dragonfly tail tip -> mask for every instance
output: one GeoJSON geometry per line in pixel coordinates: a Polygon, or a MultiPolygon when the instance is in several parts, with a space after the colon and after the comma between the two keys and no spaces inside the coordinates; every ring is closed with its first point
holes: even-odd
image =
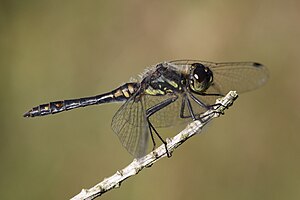
{"type": "Polygon", "coordinates": [[[30,111],[29,111],[25,113],[24,112],[23,117],[30,117],[31,115],[30,116],[30,111]]]}

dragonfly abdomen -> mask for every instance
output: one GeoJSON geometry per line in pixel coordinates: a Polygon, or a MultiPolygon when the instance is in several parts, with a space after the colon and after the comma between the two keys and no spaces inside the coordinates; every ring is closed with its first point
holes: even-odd
{"type": "Polygon", "coordinates": [[[53,114],[69,110],[81,107],[106,103],[115,102],[120,102],[125,101],[133,95],[137,90],[139,86],[139,84],[135,83],[127,83],[110,92],[103,94],[91,97],[89,97],[74,99],[58,101],[42,104],[33,108],[27,112],[22,116],[27,117],[31,117],[42,116],[46,115],[53,114]]]}

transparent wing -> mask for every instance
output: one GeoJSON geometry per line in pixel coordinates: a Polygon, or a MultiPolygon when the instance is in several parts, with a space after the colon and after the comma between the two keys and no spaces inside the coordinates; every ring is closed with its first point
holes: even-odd
{"type": "Polygon", "coordinates": [[[231,90],[235,90],[240,93],[250,91],[255,89],[265,84],[268,78],[268,74],[267,70],[263,65],[256,63],[221,63],[211,67],[212,72],[213,70],[215,87],[217,87],[223,95],[231,90]]]}
{"type": "Polygon", "coordinates": [[[179,60],[170,62],[180,67],[184,67],[182,66],[190,65],[197,62],[202,64],[210,68],[213,73],[214,83],[207,91],[207,93],[211,93],[218,92],[223,95],[227,94],[231,90],[235,90],[239,93],[250,91],[255,89],[265,84],[269,76],[268,71],[266,67],[258,63],[252,62],[235,62],[217,63],[195,60],[179,60]]]}
{"type": "MultiPolygon", "coordinates": [[[[141,95],[139,100],[135,101],[135,97],[132,97],[122,105],[113,117],[111,126],[114,132],[115,132],[123,146],[127,149],[127,151],[135,157],[143,157],[146,153],[149,141],[149,135],[150,135],[148,122],[146,118],[146,111],[150,108],[156,105],[169,98],[175,97],[173,95],[157,96],[141,95]]],[[[156,128],[173,126],[175,124],[181,123],[191,119],[190,118],[184,119],[180,118],[180,111],[182,100],[181,94],[176,101],[165,107],[155,113],[150,117],[150,121],[153,125],[156,128]]]]}
{"type": "MultiPolygon", "coordinates": [[[[182,95],[178,94],[178,99],[174,102],[165,107],[153,114],[150,118],[150,122],[157,128],[173,126],[173,125],[184,122],[185,120],[180,118],[180,112],[182,101],[182,95]]],[[[174,94],[168,94],[170,95],[158,96],[154,96],[146,95],[145,98],[145,104],[147,109],[148,109],[158,104],[167,99],[174,97],[174,94]]]]}
{"type": "MultiPolygon", "coordinates": [[[[156,128],[169,127],[178,124],[186,123],[192,120],[190,112],[187,105],[187,100],[189,100],[194,114],[198,116],[207,110],[202,106],[197,103],[187,94],[181,93],[183,94],[177,94],[178,98],[176,101],[165,107],[155,113],[150,117],[150,121],[154,126],[156,128]],[[184,117],[181,117],[181,111],[182,113],[184,117]],[[187,95],[185,100],[184,95],[187,95]]],[[[147,95],[145,98],[145,107],[148,109],[155,105],[156,105],[165,100],[174,96],[174,93],[169,95],[161,96],[151,96],[147,95]]],[[[215,101],[216,97],[206,97],[199,95],[194,95],[198,99],[205,105],[210,105],[216,102],[215,101]]]]}
{"type": "Polygon", "coordinates": [[[125,102],[119,109],[114,116],[112,120],[112,124],[111,124],[113,131],[118,135],[119,139],[122,144],[127,150],[127,151],[135,157],[141,157],[146,154],[148,144],[149,136],[149,128],[148,123],[146,119],[145,111],[143,102],[143,99],[136,101],[134,96],[133,96],[125,102]]]}

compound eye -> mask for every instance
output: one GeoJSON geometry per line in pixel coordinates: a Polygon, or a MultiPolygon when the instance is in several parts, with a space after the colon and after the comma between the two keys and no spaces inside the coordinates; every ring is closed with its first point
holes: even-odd
{"type": "Polygon", "coordinates": [[[195,68],[192,74],[194,80],[200,83],[204,81],[205,79],[206,81],[207,75],[207,70],[206,70],[207,68],[203,65],[199,63],[196,63],[192,65],[195,67],[195,68]]]}
{"type": "Polygon", "coordinates": [[[195,63],[191,65],[193,66],[192,67],[190,75],[190,87],[193,91],[198,92],[202,92],[206,91],[211,84],[212,82],[212,73],[209,68],[200,63],[195,63]]]}

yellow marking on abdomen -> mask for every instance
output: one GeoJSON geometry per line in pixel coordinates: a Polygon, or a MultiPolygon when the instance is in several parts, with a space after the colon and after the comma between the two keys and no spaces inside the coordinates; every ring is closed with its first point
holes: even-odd
{"type": "Polygon", "coordinates": [[[131,97],[130,96],[129,92],[128,94],[128,89],[126,88],[122,90],[123,95],[127,98],[131,97]]]}
{"type": "Polygon", "coordinates": [[[134,87],[130,84],[128,85],[128,89],[131,95],[132,94],[135,92],[134,87]]]}
{"type": "Polygon", "coordinates": [[[123,95],[122,91],[120,89],[118,90],[114,93],[114,97],[118,97],[123,95]]]}

